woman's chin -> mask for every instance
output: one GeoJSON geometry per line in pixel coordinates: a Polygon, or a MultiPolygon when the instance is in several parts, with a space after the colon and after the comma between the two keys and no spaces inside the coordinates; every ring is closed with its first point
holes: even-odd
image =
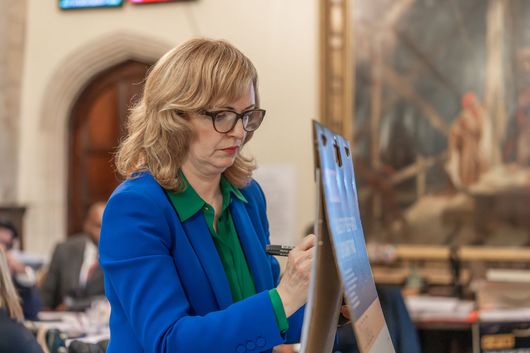
{"type": "Polygon", "coordinates": [[[219,160],[219,166],[221,167],[228,168],[234,164],[236,157],[236,155],[233,156],[227,157],[226,157],[219,160]]]}
{"type": "Polygon", "coordinates": [[[234,162],[234,161],[229,162],[231,163],[219,163],[215,165],[215,169],[220,173],[222,173],[232,166],[234,162]]]}

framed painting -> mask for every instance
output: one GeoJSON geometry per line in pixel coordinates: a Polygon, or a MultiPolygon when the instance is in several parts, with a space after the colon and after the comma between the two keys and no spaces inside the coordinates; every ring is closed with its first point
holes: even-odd
{"type": "Polygon", "coordinates": [[[523,0],[356,0],[343,32],[351,31],[353,71],[351,75],[353,84],[348,102],[351,106],[351,114],[340,117],[351,121],[340,126],[350,131],[340,131],[352,138],[361,212],[367,239],[377,242],[414,244],[512,246],[530,246],[530,111],[530,2],[523,0]]]}

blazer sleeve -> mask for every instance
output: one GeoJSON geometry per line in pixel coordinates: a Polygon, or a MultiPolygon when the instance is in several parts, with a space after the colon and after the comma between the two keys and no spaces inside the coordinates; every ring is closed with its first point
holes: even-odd
{"type": "Polygon", "coordinates": [[[221,353],[244,352],[261,352],[285,342],[278,329],[268,292],[264,291],[232,305],[223,310],[212,312],[204,316],[193,316],[170,251],[173,237],[169,221],[160,205],[148,196],[132,190],[115,193],[109,201],[105,211],[99,247],[101,264],[105,275],[107,294],[112,305],[118,305],[138,340],[146,352],[156,353],[193,352],[199,353],[214,352],[221,353]]]}
{"type": "Polygon", "coordinates": [[[44,308],[55,309],[58,305],[62,303],[62,300],[59,289],[61,280],[60,276],[61,270],[61,266],[63,255],[63,248],[62,244],[58,244],[55,248],[53,252],[52,259],[46,273],[45,278],[43,285],[41,289],[41,294],[42,304],[44,308]]]}

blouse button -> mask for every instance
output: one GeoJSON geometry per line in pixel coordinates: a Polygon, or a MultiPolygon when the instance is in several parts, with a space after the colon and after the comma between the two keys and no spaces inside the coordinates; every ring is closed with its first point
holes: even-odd
{"type": "Polygon", "coordinates": [[[251,341],[247,341],[247,342],[246,346],[247,350],[254,350],[255,348],[255,343],[251,341]]]}

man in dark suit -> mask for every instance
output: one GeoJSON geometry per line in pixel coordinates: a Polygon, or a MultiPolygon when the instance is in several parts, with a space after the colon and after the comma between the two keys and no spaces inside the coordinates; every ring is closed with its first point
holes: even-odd
{"type": "Polygon", "coordinates": [[[62,243],[58,244],[55,249],[52,258],[44,283],[41,290],[43,307],[54,310],[82,310],[89,306],[92,298],[104,295],[103,274],[98,262],[98,253],[97,246],[99,239],[102,217],[105,206],[104,202],[97,202],[90,207],[84,224],[84,232],[72,236],[62,243]]]}

